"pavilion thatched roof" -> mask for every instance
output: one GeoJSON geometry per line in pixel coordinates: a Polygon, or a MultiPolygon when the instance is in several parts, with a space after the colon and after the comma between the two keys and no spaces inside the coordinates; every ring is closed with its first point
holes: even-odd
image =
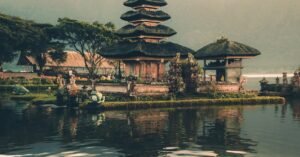
{"type": "Polygon", "coordinates": [[[198,59],[209,59],[221,57],[251,57],[256,56],[261,54],[261,52],[260,51],[256,49],[251,47],[244,44],[233,41],[229,41],[228,39],[224,38],[218,40],[217,41],[206,46],[197,51],[195,57],[198,59]]]}
{"type": "Polygon", "coordinates": [[[193,50],[175,43],[169,42],[150,43],[142,41],[127,41],[120,43],[102,51],[102,55],[103,57],[112,58],[120,58],[141,57],[151,57],[164,58],[168,58],[175,57],[176,53],[180,53],[182,57],[187,57],[188,53],[193,53],[194,51],[193,50]]]}
{"type": "Polygon", "coordinates": [[[124,5],[129,7],[133,7],[141,5],[148,5],[159,6],[163,6],[167,5],[167,2],[164,0],[126,0],[128,1],[124,2],[124,5]]]}
{"type": "Polygon", "coordinates": [[[121,16],[121,19],[127,21],[132,21],[141,19],[154,20],[164,21],[170,19],[171,17],[166,13],[162,11],[151,11],[143,9],[139,10],[133,11],[129,11],[127,12],[121,16]]]}
{"type": "Polygon", "coordinates": [[[134,37],[143,35],[154,36],[165,37],[169,37],[176,34],[177,32],[171,28],[167,26],[162,25],[152,26],[147,26],[143,24],[135,26],[130,24],[123,27],[117,31],[117,34],[122,37],[134,37]]]}

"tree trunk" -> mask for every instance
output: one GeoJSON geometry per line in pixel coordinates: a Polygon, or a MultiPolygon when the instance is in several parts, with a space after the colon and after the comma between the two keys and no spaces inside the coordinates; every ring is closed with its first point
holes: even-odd
{"type": "Polygon", "coordinates": [[[43,74],[43,69],[44,67],[43,66],[39,66],[38,75],[38,76],[42,76],[43,74]]]}
{"type": "Polygon", "coordinates": [[[0,62],[0,72],[3,72],[2,65],[4,63],[0,62]]]}
{"type": "Polygon", "coordinates": [[[39,69],[38,74],[39,76],[43,75],[45,64],[46,66],[47,59],[45,54],[43,53],[41,53],[39,57],[38,55],[37,59],[36,57],[39,69]]]}

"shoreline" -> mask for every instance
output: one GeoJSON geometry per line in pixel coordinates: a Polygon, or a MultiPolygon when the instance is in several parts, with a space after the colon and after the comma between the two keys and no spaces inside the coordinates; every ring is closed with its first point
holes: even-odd
{"type": "MultiPolygon", "coordinates": [[[[135,110],[140,109],[163,108],[168,108],[187,107],[208,106],[212,105],[216,106],[223,105],[258,105],[281,104],[285,104],[287,100],[283,97],[275,96],[257,96],[259,97],[247,98],[215,98],[217,99],[209,98],[192,98],[194,99],[189,98],[177,100],[163,100],[141,101],[117,101],[105,102],[102,104],[93,104],[89,102],[78,105],[80,109],[91,109],[114,110],[135,110]]],[[[38,106],[44,104],[55,104],[56,100],[55,96],[51,96],[43,94],[39,94],[35,96],[34,95],[16,96],[10,96],[11,99],[18,100],[30,101],[33,106],[38,106]]]]}
{"type": "Polygon", "coordinates": [[[141,109],[162,108],[166,108],[187,107],[191,107],[217,105],[258,105],[279,104],[285,104],[287,100],[283,97],[269,97],[261,96],[263,97],[247,98],[233,98],[211,99],[204,98],[198,99],[191,99],[177,100],[145,101],[139,101],[117,102],[106,102],[101,105],[101,108],[105,110],[132,110],[141,109]]]}

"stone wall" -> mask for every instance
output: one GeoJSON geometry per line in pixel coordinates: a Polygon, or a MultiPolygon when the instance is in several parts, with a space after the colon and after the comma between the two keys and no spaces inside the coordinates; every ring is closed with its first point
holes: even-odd
{"type": "Polygon", "coordinates": [[[217,90],[221,92],[239,92],[240,86],[241,85],[237,83],[235,84],[218,84],[217,86],[217,90]]]}
{"type": "Polygon", "coordinates": [[[204,83],[202,84],[198,87],[197,92],[201,93],[214,92],[214,91],[219,92],[229,93],[232,92],[239,92],[240,86],[240,84],[238,83],[217,83],[213,85],[209,83],[205,84],[204,83]]]}
{"type": "Polygon", "coordinates": [[[121,84],[105,83],[107,84],[102,83],[101,84],[97,84],[96,89],[96,90],[101,92],[104,93],[120,93],[124,94],[128,93],[128,89],[126,84],[121,84]]]}
{"type": "Polygon", "coordinates": [[[23,73],[19,72],[21,73],[13,72],[0,72],[0,78],[4,79],[9,78],[23,77],[27,79],[31,79],[39,77],[38,76],[36,73],[27,73],[23,72],[25,73],[21,72],[23,73]]]}
{"type": "MultiPolygon", "coordinates": [[[[134,88],[134,94],[138,96],[156,96],[168,94],[169,90],[168,86],[166,85],[160,85],[142,84],[136,84],[134,88]]],[[[129,94],[128,91],[129,88],[127,84],[105,83],[99,83],[101,84],[97,84],[96,87],[97,91],[99,91],[103,93],[114,93],[125,94],[129,94]]],[[[80,84],[79,87],[80,88],[81,88],[80,84]]]]}
{"type": "Polygon", "coordinates": [[[156,96],[168,94],[169,90],[169,87],[166,85],[153,85],[149,84],[151,85],[145,84],[137,84],[134,89],[134,91],[136,94],[137,95],[143,95],[156,96]]]}

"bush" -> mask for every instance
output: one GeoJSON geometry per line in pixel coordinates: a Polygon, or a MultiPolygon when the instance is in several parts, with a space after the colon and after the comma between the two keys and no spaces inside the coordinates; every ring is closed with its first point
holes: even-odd
{"type": "Polygon", "coordinates": [[[41,79],[39,78],[33,78],[32,80],[32,84],[41,84],[41,79]]]}
{"type": "Polygon", "coordinates": [[[41,81],[42,84],[54,84],[53,80],[52,79],[42,78],[41,81]]]}

